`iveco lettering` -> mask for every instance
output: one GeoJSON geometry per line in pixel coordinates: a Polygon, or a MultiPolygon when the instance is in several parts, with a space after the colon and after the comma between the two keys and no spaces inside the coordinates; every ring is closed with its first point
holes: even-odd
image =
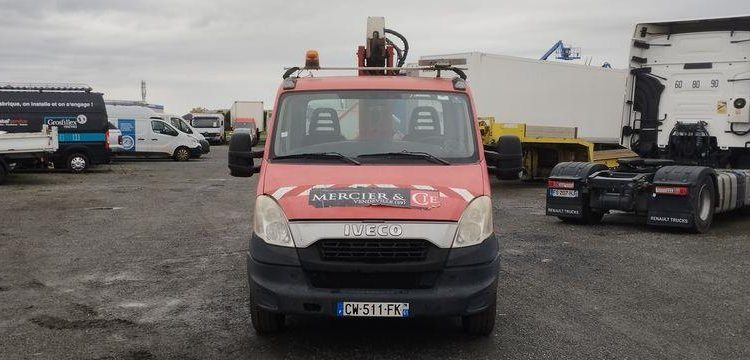
{"type": "Polygon", "coordinates": [[[272,333],[284,328],[286,314],[338,317],[461,317],[464,330],[471,334],[490,335],[495,323],[499,264],[498,241],[494,233],[487,168],[470,89],[459,63],[452,61],[430,61],[410,70],[424,72],[424,77],[405,76],[402,69],[406,54],[395,43],[405,37],[384,27],[384,18],[368,18],[366,45],[358,47],[357,67],[348,69],[359,76],[316,77],[316,70],[322,70],[316,50],[307,51],[305,66],[288,68],[279,89],[273,115],[267,122],[267,138],[263,152],[251,152],[252,136],[246,133],[234,133],[229,144],[229,166],[232,176],[248,177],[259,172],[252,233],[247,259],[252,323],[258,333],[272,333]]]}

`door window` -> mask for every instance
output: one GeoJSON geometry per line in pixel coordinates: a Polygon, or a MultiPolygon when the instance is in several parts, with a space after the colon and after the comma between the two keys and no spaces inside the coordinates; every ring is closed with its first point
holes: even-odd
{"type": "Polygon", "coordinates": [[[161,121],[157,121],[153,120],[151,121],[152,129],[154,132],[159,134],[173,136],[177,136],[178,134],[177,130],[175,129],[171,126],[161,121]]]}

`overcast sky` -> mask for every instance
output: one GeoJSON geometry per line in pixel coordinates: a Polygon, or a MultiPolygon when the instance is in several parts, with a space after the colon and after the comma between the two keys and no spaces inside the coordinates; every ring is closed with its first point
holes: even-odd
{"type": "Polygon", "coordinates": [[[559,39],[581,48],[582,55],[598,65],[607,60],[616,67],[625,67],[630,37],[635,23],[648,20],[726,16],[750,13],[750,1],[746,0],[615,0],[431,1],[243,1],[194,0],[190,1],[136,0],[120,1],[88,0],[59,1],[31,0],[0,0],[0,81],[25,82],[84,82],[104,93],[107,99],[140,99],[140,80],[147,81],[149,102],[166,105],[166,112],[183,114],[193,107],[229,108],[234,100],[263,100],[270,109],[284,67],[302,63],[306,48],[318,49],[323,66],[355,66],[355,48],[363,42],[367,15],[386,16],[386,26],[405,34],[411,45],[410,60],[415,61],[421,55],[476,51],[537,58],[559,39]]]}

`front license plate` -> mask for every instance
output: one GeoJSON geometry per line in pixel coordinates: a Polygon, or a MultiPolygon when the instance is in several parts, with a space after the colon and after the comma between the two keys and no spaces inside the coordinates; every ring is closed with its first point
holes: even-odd
{"type": "Polygon", "coordinates": [[[409,303],[390,303],[368,302],[338,302],[336,313],[337,317],[409,317],[409,303]]]}
{"type": "Polygon", "coordinates": [[[555,197],[574,198],[578,197],[578,191],[576,190],[570,190],[554,189],[550,189],[551,196],[555,197]]]}

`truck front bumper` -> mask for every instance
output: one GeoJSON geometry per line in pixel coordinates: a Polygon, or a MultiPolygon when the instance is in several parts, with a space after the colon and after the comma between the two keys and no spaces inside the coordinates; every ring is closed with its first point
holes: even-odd
{"type": "Polygon", "coordinates": [[[221,134],[217,134],[205,133],[203,134],[202,134],[207,141],[212,142],[219,142],[223,140],[222,136],[221,134]]]}
{"type": "MultiPolygon", "coordinates": [[[[337,303],[342,301],[353,302],[374,302],[409,303],[410,317],[462,316],[478,313],[495,304],[499,271],[499,257],[497,251],[497,241],[494,234],[482,244],[468,248],[451,249],[445,267],[436,272],[433,285],[428,288],[330,288],[313,287],[311,280],[312,272],[301,266],[297,257],[297,249],[268,245],[254,235],[251,241],[250,252],[247,257],[247,266],[251,297],[256,305],[266,310],[284,314],[294,314],[336,316],[337,303]],[[481,263],[467,264],[470,258],[477,259],[477,254],[481,263]]],[[[360,277],[364,286],[372,273],[351,272],[346,275],[356,278],[360,277]]],[[[388,269],[389,264],[380,264],[384,271],[388,269]]]]}

